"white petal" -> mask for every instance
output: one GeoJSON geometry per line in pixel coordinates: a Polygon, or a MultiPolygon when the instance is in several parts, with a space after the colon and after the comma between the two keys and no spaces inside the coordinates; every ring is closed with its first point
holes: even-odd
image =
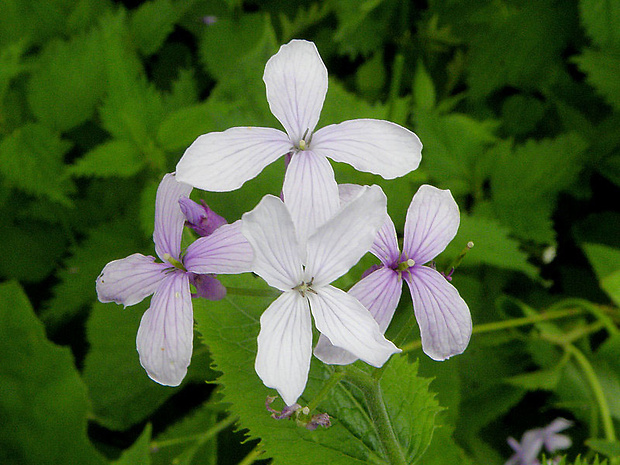
{"type": "Polygon", "coordinates": [[[163,385],[176,386],[180,384],[185,376],[191,359],[193,343],[193,312],[188,278],[186,274],[178,270],[170,274],[155,293],[151,301],[151,306],[143,315],[137,335],[136,343],[140,358],[140,362],[151,379],[163,385]]]}
{"type": "Polygon", "coordinates": [[[348,271],[369,249],[372,244],[378,230],[385,218],[387,198],[379,186],[365,186],[363,194],[342,208],[338,213],[322,226],[308,239],[306,273],[306,278],[314,278],[315,285],[319,286],[328,284],[348,271]]]}
{"type": "MultiPolygon", "coordinates": [[[[399,258],[400,252],[398,246],[397,236],[394,224],[390,217],[386,214],[385,222],[378,232],[374,242],[369,251],[379,258],[385,266],[389,266],[394,265],[399,258]]],[[[341,207],[353,200],[363,192],[363,186],[352,184],[338,184],[341,207]]]]}
{"type": "Polygon", "coordinates": [[[313,136],[311,144],[312,150],[336,161],[350,164],[358,170],[380,175],[386,179],[391,179],[405,175],[418,167],[420,162],[422,145],[419,139],[414,133],[399,125],[387,121],[368,119],[358,119],[327,126],[317,131],[313,136]]]}
{"type": "Polygon", "coordinates": [[[258,338],[258,351],[255,366],[256,372],[266,386],[277,389],[286,404],[291,405],[295,403],[304,390],[307,380],[312,350],[312,331],[310,313],[307,300],[301,297],[297,291],[284,293],[270,305],[260,318],[260,332],[258,338]]]}
{"type": "Polygon", "coordinates": [[[310,151],[303,151],[293,155],[286,172],[283,187],[283,198],[293,220],[301,248],[304,249],[307,237],[336,213],[339,207],[338,187],[334,176],[334,172],[328,160],[322,156],[318,156],[310,151]]]}
{"type": "Polygon", "coordinates": [[[372,317],[367,309],[356,299],[343,291],[332,286],[325,286],[315,290],[317,294],[311,293],[307,294],[317,329],[328,338],[332,344],[348,351],[365,362],[377,367],[381,367],[393,353],[401,351],[383,336],[376,321],[372,317]]]}
{"type": "Polygon", "coordinates": [[[155,213],[155,224],[153,236],[156,252],[159,257],[162,261],[166,261],[163,255],[168,254],[174,258],[179,259],[181,244],[181,240],[185,219],[179,204],[180,197],[188,197],[193,189],[190,185],[178,182],[174,174],[169,173],[165,175],[159,185],[156,196],[155,213]]]}
{"type": "Polygon", "coordinates": [[[261,201],[252,211],[244,214],[242,218],[242,232],[251,245],[254,253],[254,258],[251,269],[260,276],[271,286],[284,291],[290,290],[301,282],[303,278],[301,256],[294,225],[289,212],[283,202],[275,196],[267,195],[261,201]]]}
{"type": "Polygon", "coordinates": [[[431,260],[444,250],[449,243],[456,235],[460,221],[459,209],[449,190],[442,190],[429,185],[422,185],[414,196],[408,209],[405,223],[403,253],[406,257],[421,265],[431,260]]]}
{"type": "MultiPolygon", "coordinates": [[[[382,267],[362,279],[349,290],[348,294],[354,297],[368,310],[378,324],[381,332],[385,333],[395,311],[401,296],[402,288],[401,279],[397,273],[389,268],[382,267]]],[[[352,353],[331,344],[327,337],[321,334],[314,353],[317,358],[325,363],[343,365],[349,364],[358,359],[352,353]]]]}
{"type": "Polygon", "coordinates": [[[231,224],[226,224],[217,228],[211,235],[199,238],[188,247],[183,262],[187,270],[196,273],[206,274],[210,273],[223,274],[236,274],[250,271],[253,258],[252,247],[241,231],[241,219],[231,224]]]}
{"type": "Polygon", "coordinates": [[[410,288],[415,314],[420,330],[423,351],[432,359],[440,361],[463,352],[469,343],[472,331],[472,321],[468,306],[459,294],[456,288],[451,284],[437,271],[425,266],[417,266],[410,269],[411,273],[402,273],[410,288]]]}
{"type": "Polygon", "coordinates": [[[266,65],[263,78],[266,85],[267,98],[271,111],[283,125],[294,144],[298,144],[306,132],[311,135],[319,119],[328,86],[327,70],[314,43],[303,40],[292,40],[288,44],[281,46],[279,52],[269,59],[266,65]]]}
{"type": "Polygon", "coordinates": [[[155,258],[136,253],[125,258],[109,262],[104,268],[96,281],[96,289],[99,301],[104,303],[113,302],[127,306],[135,305],[146,297],[154,293],[166,276],[166,270],[172,269],[171,265],[167,266],[161,263],[155,263],[155,258]]]}
{"type": "Polygon", "coordinates": [[[252,127],[235,127],[222,132],[212,132],[198,137],[186,151],[177,165],[176,169],[177,179],[204,190],[221,192],[234,190],[240,187],[247,181],[255,177],[268,165],[292,149],[292,145],[286,134],[276,129],[252,127]]]}

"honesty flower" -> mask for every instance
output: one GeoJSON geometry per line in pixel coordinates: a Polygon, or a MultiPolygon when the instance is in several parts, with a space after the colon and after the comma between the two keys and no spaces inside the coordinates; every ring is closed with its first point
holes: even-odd
{"type": "Polygon", "coordinates": [[[198,239],[188,247],[185,255],[181,256],[181,238],[185,219],[179,204],[180,199],[188,197],[192,189],[189,185],[177,182],[174,174],[166,174],[159,185],[156,198],[154,240],[156,253],[163,263],[157,263],[155,258],[137,253],[125,258],[108,263],[98,277],[96,287],[100,302],[114,302],[128,306],[138,303],[153,293],[150,307],[143,315],[138,332],[136,344],[140,357],[140,362],[152,379],[160,384],[174,386],[179,385],[185,376],[191,357],[193,342],[193,313],[190,290],[190,282],[196,286],[198,295],[212,298],[223,297],[221,284],[210,274],[219,273],[239,273],[249,271],[252,255],[252,249],[241,233],[241,221],[220,226],[211,235],[198,239]]]}
{"type": "Polygon", "coordinates": [[[329,284],[347,272],[368,250],[386,214],[386,197],[378,186],[364,187],[361,194],[315,231],[304,246],[300,245],[296,230],[287,207],[279,198],[269,195],[264,197],[254,210],[243,215],[242,231],[252,246],[254,253],[253,271],[263,278],[267,283],[283,292],[262,315],[255,369],[266,386],[277,389],[287,406],[294,404],[305,388],[312,350],[312,330],[310,313],[312,313],[317,329],[335,345],[344,348],[371,365],[379,367],[394,353],[400,351],[392,343],[385,339],[371,315],[357,300],[345,292],[329,284]]]}
{"type": "MultiPolygon", "coordinates": [[[[414,196],[408,210],[405,224],[403,253],[399,252],[396,232],[392,220],[388,217],[380,230],[370,251],[381,260],[381,266],[365,277],[349,290],[350,294],[366,306],[377,321],[383,333],[387,329],[401,296],[403,278],[407,283],[411,293],[416,318],[420,329],[423,351],[434,360],[444,360],[463,351],[467,347],[472,331],[471,317],[468,307],[454,286],[440,273],[431,267],[423,266],[441,253],[456,234],[459,224],[459,214],[458,207],[449,190],[441,190],[429,185],[423,185],[414,196]]],[[[321,337],[315,349],[315,356],[326,363],[335,364],[349,364],[358,358],[333,346],[328,339],[321,337]]],[[[355,192],[360,186],[343,186],[343,202],[350,194],[346,190],[355,192]]]]}
{"type": "Polygon", "coordinates": [[[238,127],[202,135],[187,149],[176,168],[179,180],[208,191],[228,191],[237,189],[260,173],[262,169],[286,153],[291,155],[284,181],[283,194],[302,242],[313,230],[332,216],[339,209],[338,190],[333,170],[326,157],[352,165],[358,170],[370,172],[391,179],[404,175],[417,168],[420,162],[422,145],[416,135],[403,127],[387,121],[368,119],[360,119],[327,126],[315,132],[328,86],[327,70],[314,44],[303,40],[292,40],[267,61],[263,77],[270,109],[283,126],[287,133],[272,128],[238,127]]]}
{"type": "Polygon", "coordinates": [[[538,428],[526,431],[523,435],[520,443],[512,437],[508,437],[507,441],[510,446],[515,452],[506,463],[505,465],[541,465],[537,458],[544,446],[549,453],[553,453],[559,450],[567,449],[571,446],[572,442],[568,435],[556,434],[570,427],[573,423],[563,418],[558,418],[544,428],[538,428]]]}

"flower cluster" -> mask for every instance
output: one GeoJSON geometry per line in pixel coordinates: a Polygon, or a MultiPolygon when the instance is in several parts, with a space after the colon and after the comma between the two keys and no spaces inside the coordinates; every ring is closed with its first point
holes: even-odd
{"type": "Polygon", "coordinates": [[[509,437],[507,441],[510,446],[515,452],[504,465],[541,465],[537,458],[544,448],[548,453],[552,454],[557,451],[567,449],[571,446],[572,442],[568,436],[558,433],[572,426],[572,422],[563,418],[558,418],[544,428],[538,428],[526,431],[523,435],[520,443],[512,437],[509,437]]]}
{"type": "MultiPolygon", "coordinates": [[[[200,136],[185,152],[174,173],[165,175],[157,192],[154,241],[158,259],[137,254],[107,264],[96,282],[100,301],[132,305],[153,294],[151,305],[143,316],[136,341],[141,363],[151,378],[164,385],[179,385],[186,373],[192,350],[192,297],[223,298],[226,291],[214,275],[252,271],[282,293],[261,315],[255,369],[266,386],[276,389],[291,412],[305,388],[313,350],[312,319],[321,336],[313,353],[325,363],[348,364],[358,359],[379,368],[399,349],[383,336],[400,300],[403,279],[409,285],[425,353],[435,360],[443,360],[466,349],[472,329],[469,309],[449,280],[429,264],[454,237],[459,225],[459,210],[450,192],[425,185],[415,195],[407,213],[402,253],[399,249],[395,227],[387,213],[387,198],[379,186],[338,185],[328,158],[389,179],[404,176],[420,164],[422,144],[412,131],[388,121],[368,119],[352,120],[316,129],[328,86],[327,71],[313,42],[293,39],[268,60],[263,74],[270,108],[285,130],[242,126],[200,136]],[[236,190],[282,155],[287,161],[281,197],[266,195],[253,210],[231,225],[210,209],[188,199],[193,187],[216,192],[236,190]],[[346,293],[330,284],[347,272],[370,250],[382,262],[346,293]],[[201,237],[181,252],[181,235],[185,224],[201,237]]],[[[313,427],[326,424],[323,418],[306,422],[313,427]]]]}

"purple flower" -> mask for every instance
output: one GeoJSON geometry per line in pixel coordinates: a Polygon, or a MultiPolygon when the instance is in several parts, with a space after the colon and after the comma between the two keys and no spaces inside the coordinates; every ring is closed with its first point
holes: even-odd
{"type": "Polygon", "coordinates": [[[202,200],[200,205],[187,197],[182,197],[179,201],[180,208],[184,215],[187,219],[186,224],[188,226],[201,236],[207,236],[213,233],[218,228],[224,224],[227,224],[226,219],[216,213],[202,200]]]}
{"type": "Polygon", "coordinates": [[[571,439],[567,436],[558,433],[570,427],[573,423],[563,418],[558,418],[544,428],[538,428],[526,431],[523,435],[520,443],[512,437],[508,437],[507,441],[510,446],[515,452],[504,465],[541,465],[537,458],[544,446],[548,453],[552,453],[569,448],[572,443],[571,439]]]}
{"type": "Polygon", "coordinates": [[[379,367],[398,349],[382,335],[378,325],[364,306],[352,296],[329,284],[347,272],[368,250],[386,215],[386,197],[378,186],[364,187],[359,195],[313,233],[304,245],[300,244],[295,226],[286,205],[279,198],[269,195],[264,197],[254,210],[243,215],[242,231],[252,246],[254,253],[253,271],[282,293],[261,316],[255,369],[266,386],[277,389],[287,406],[294,405],[306,386],[312,350],[312,332],[311,313],[318,330],[329,338],[334,345],[345,349],[371,365],[379,367]]]}
{"type": "Polygon", "coordinates": [[[267,61],[263,78],[270,108],[287,132],[270,128],[248,127],[237,127],[200,136],[186,151],[177,166],[177,178],[198,188],[210,191],[226,191],[235,190],[260,173],[262,169],[286,153],[292,155],[285,176],[282,192],[302,243],[319,226],[335,214],[339,207],[338,190],[333,170],[327,158],[350,164],[359,170],[373,173],[391,179],[404,175],[417,168],[420,162],[422,145],[416,135],[407,129],[387,121],[368,119],[350,120],[315,131],[328,87],[327,70],[314,44],[303,40],[292,40],[267,61]]]}
{"type": "Polygon", "coordinates": [[[212,281],[217,281],[210,273],[239,273],[249,271],[252,258],[252,249],[241,233],[241,221],[221,226],[209,236],[198,239],[188,247],[185,255],[181,255],[181,239],[185,218],[179,205],[179,200],[190,195],[192,187],[176,181],[174,174],[166,174],[160,184],[156,196],[154,239],[156,253],[162,262],[156,262],[156,258],[136,253],[126,258],[108,263],[97,279],[96,287],[99,300],[132,306],[153,293],[150,307],[143,315],[138,332],[136,344],[141,364],[152,379],[160,384],[174,386],[179,385],[185,376],[191,357],[193,342],[193,314],[190,290],[190,282],[196,285],[198,294],[208,294],[212,299],[223,291],[212,281]]]}
{"type": "MultiPolygon", "coordinates": [[[[415,314],[420,330],[423,351],[434,360],[443,360],[463,352],[467,346],[472,332],[472,324],[469,308],[453,285],[439,272],[432,267],[424,266],[442,252],[456,234],[459,224],[459,214],[458,207],[449,190],[441,190],[429,185],[423,185],[414,196],[408,210],[405,224],[403,252],[399,251],[396,232],[392,220],[388,217],[380,230],[370,251],[381,260],[381,266],[366,276],[349,290],[350,294],[366,306],[378,323],[382,333],[386,330],[392,318],[401,296],[403,279],[407,282],[411,293],[415,314]]],[[[356,360],[355,356],[332,345],[329,340],[321,336],[314,352],[315,356],[326,363],[335,364],[349,364],[356,360]]],[[[343,202],[360,186],[346,185],[341,188],[343,202]]]]}

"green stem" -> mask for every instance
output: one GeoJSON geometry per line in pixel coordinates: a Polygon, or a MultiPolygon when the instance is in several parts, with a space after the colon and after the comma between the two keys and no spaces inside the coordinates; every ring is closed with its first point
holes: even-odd
{"type": "Polygon", "coordinates": [[[569,307],[573,307],[582,308],[588,311],[600,321],[603,323],[608,333],[613,336],[620,334],[620,331],[609,315],[608,315],[600,308],[596,305],[584,299],[570,298],[561,301],[551,307],[554,309],[559,309],[569,307]]]}
{"type": "Polygon", "coordinates": [[[406,458],[394,432],[383,398],[379,381],[375,379],[365,372],[353,366],[349,365],[346,369],[346,380],[358,388],[362,392],[368,408],[370,416],[373,421],[381,443],[389,463],[395,465],[407,465],[406,458]]]}
{"type": "Polygon", "coordinates": [[[329,379],[324,383],[321,389],[317,395],[309,402],[307,406],[311,412],[315,410],[322,401],[331,391],[345,376],[345,371],[340,367],[336,367],[335,371],[331,375],[329,379]]]}
{"type": "Polygon", "coordinates": [[[152,450],[164,447],[168,447],[188,442],[199,441],[204,442],[216,436],[220,432],[238,420],[238,418],[234,416],[229,416],[223,420],[204,432],[199,434],[159,441],[152,441],[150,445],[152,450]]]}
{"type": "Polygon", "coordinates": [[[573,356],[578,365],[580,366],[586,378],[598,405],[602,420],[605,437],[608,441],[615,442],[616,438],[613,422],[607,401],[605,397],[603,389],[592,366],[585,355],[573,345],[560,342],[564,349],[573,356]]]}
{"type": "MultiPolygon", "coordinates": [[[[491,332],[501,330],[519,327],[542,321],[557,319],[583,314],[585,310],[579,309],[568,309],[564,310],[558,310],[550,311],[526,317],[517,318],[509,320],[476,325],[473,327],[472,334],[491,332]]],[[[421,341],[413,341],[401,347],[403,353],[418,349],[421,345],[421,341]]]]}

